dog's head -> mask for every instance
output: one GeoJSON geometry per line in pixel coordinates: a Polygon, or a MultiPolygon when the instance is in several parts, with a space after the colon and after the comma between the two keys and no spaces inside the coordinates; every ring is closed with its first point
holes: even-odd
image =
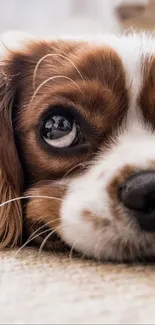
{"type": "Polygon", "coordinates": [[[20,199],[4,205],[0,207],[0,230],[1,246],[14,245],[18,243],[22,235],[23,216],[27,228],[42,240],[41,233],[48,234],[47,243],[51,246],[55,231],[67,244],[86,255],[105,259],[128,260],[155,255],[155,46],[155,42],[146,36],[133,36],[124,37],[105,37],[95,41],[64,40],[54,41],[31,41],[21,50],[8,50],[1,63],[0,84],[0,192],[2,203],[24,195],[30,198],[21,205],[20,199]],[[43,231],[39,230],[41,224],[43,231]]]}

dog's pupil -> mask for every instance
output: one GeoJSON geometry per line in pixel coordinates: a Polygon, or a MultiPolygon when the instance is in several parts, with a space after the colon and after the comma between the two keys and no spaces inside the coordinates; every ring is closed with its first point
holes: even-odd
{"type": "Polygon", "coordinates": [[[43,129],[43,136],[47,139],[52,139],[52,140],[60,138],[68,134],[72,131],[73,125],[73,120],[70,118],[68,118],[61,116],[56,115],[49,118],[45,123],[43,129]]]}

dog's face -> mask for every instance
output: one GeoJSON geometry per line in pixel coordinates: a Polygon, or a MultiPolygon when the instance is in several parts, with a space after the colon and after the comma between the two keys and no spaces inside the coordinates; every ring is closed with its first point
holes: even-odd
{"type": "MultiPolygon", "coordinates": [[[[21,51],[12,51],[6,55],[6,59],[1,64],[0,116],[1,196],[2,202],[23,195],[29,196],[28,201],[23,201],[24,222],[32,237],[35,230],[35,237],[41,242],[47,233],[47,245],[53,245],[53,234],[57,233],[63,241],[76,250],[87,256],[95,257],[100,259],[129,260],[151,256],[155,256],[155,42],[146,36],[133,36],[118,38],[114,37],[104,38],[99,42],[71,41],[32,41],[21,51]]],[[[19,200],[1,206],[0,217],[1,245],[5,246],[17,243],[21,235],[23,225],[21,202],[19,200]]]]}

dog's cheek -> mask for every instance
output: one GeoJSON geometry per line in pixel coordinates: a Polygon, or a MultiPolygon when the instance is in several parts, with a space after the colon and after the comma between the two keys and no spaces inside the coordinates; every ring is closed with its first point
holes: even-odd
{"type": "MultiPolygon", "coordinates": [[[[66,190],[66,186],[58,184],[53,185],[50,181],[46,182],[42,182],[28,190],[25,195],[29,200],[24,208],[25,220],[25,224],[24,226],[26,234],[25,237],[33,236],[35,240],[33,241],[37,244],[40,244],[47,235],[52,231],[53,233],[50,238],[50,243],[56,238],[55,234],[60,234],[59,230],[61,229],[60,211],[63,200],[66,190]]],[[[48,245],[48,240],[47,243],[48,245]]]]}

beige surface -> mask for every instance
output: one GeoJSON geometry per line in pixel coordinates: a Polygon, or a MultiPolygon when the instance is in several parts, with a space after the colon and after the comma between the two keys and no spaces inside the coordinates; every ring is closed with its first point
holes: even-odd
{"type": "Polygon", "coordinates": [[[155,324],[155,266],[145,266],[109,265],[100,264],[90,261],[86,261],[75,258],[71,260],[66,256],[58,255],[54,255],[44,252],[39,258],[36,251],[28,249],[22,252],[15,257],[15,251],[6,251],[0,253],[0,284],[1,288],[0,301],[0,324],[9,324],[7,323],[19,324],[28,323],[39,324],[43,323],[48,324],[91,324],[95,323],[106,324],[155,324]]]}

